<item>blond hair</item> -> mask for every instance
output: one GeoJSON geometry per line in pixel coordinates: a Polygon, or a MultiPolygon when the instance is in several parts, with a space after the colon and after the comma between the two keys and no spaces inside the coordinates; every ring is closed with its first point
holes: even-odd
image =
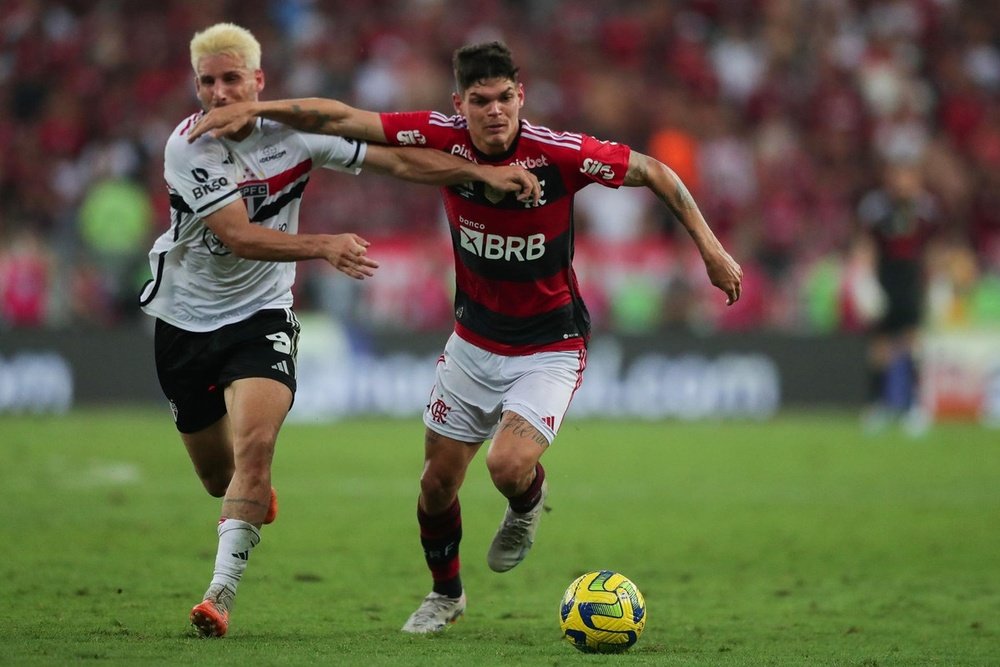
{"type": "Polygon", "coordinates": [[[197,75],[199,61],[208,56],[223,54],[230,55],[241,59],[245,67],[251,70],[260,69],[261,53],[261,47],[258,41],[250,31],[232,23],[217,23],[195,34],[190,43],[190,52],[192,67],[197,75]]]}

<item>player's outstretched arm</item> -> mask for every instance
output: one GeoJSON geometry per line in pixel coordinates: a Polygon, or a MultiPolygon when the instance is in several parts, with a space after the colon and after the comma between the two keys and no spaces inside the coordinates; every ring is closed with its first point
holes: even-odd
{"type": "Polygon", "coordinates": [[[368,241],[353,233],[332,234],[290,234],[250,223],[243,201],[236,201],[205,217],[205,223],[218,239],[240,258],[267,261],[298,261],[308,259],[324,259],[335,268],[353,278],[360,279],[373,276],[379,264],[367,256],[368,241]]]}
{"type": "Polygon", "coordinates": [[[633,151],[630,157],[629,164],[623,184],[632,187],[645,186],[667,205],[686,229],[698,248],[705,264],[711,283],[727,295],[727,305],[733,305],[741,296],[743,270],[724,248],[705,220],[689,191],[675,172],[659,161],[646,155],[633,151]]]}
{"type": "Polygon", "coordinates": [[[480,165],[438,150],[422,148],[402,147],[391,147],[369,144],[364,162],[365,166],[401,179],[423,184],[452,185],[474,181],[483,181],[489,186],[503,192],[514,192],[519,200],[537,203],[541,193],[540,185],[535,175],[519,166],[488,166],[480,165]]]}
{"type": "Polygon", "coordinates": [[[338,135],[361,140],[384,143],[386,139],[378,113],[354,108],[337,100],[320,98],[292,99],[235,103],[210,110],[196,124],[187,137],[190,143],[206,132],[216,138],[232,134],[244,127],[256,117],[268,118],[305,132],[320,134],[338,135]]]}

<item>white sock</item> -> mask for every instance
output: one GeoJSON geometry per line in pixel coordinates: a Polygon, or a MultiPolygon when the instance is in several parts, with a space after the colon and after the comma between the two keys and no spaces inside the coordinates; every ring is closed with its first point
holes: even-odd
{"type": "Polygon", "coordinates": [[[219,543],[212,582],[212,586],[219,585],[224,585],[235,591],[241,577],[246,568],[250,553],[255,546],[259,543],[261,538],[259,530],[251,524],[237,519],[226,519],[218,525],[219,543]]]}

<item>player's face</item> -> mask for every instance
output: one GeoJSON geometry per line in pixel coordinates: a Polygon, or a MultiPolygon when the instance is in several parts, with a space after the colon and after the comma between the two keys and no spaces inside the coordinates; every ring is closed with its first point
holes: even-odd
{"type": "Polygon", "coordinates": [[[460,95],[453,93],[453,101],[457,112],[466,118],[473,143],[479,150],[488,155],[498,155],[507,151],[515,139],[519,126],[519,112],[524,102],[524,92],[522,84],[503,77],[479,82],[471,86],[460,95]]]}
{"type": "Polygon", "coordinates": [[[256,101],[258,94],[263,88],[264,80],[262,71],[248,69],[240,58],[225,54],[217,54],[204,57],[199,61],[195,81],[197,95],[205,111],[236,102],[249,101],[256,101]]]}

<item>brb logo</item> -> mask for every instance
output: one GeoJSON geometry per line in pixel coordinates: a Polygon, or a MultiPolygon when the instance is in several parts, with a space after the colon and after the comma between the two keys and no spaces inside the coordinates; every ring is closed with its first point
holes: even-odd
{"type": "Polygon", "coordinates": [[[482,228],[484,225],[470,221],[460,216],[460,221],[464,226],[460,230],[460,244],[463,249],[475,255],[485,259],[523,262],[535,260],[543,256],[545,252],[545,235],[541,233],[531,235],[526,237],[492,234],[468,228],[472,226],[482,228]]]}
{"type": "Polygon", "coordinates": [[[396,141],[401,145],[421,145],[426,144],[426,138],[417,130],[403,130],[396,133],[396,141]]]}

